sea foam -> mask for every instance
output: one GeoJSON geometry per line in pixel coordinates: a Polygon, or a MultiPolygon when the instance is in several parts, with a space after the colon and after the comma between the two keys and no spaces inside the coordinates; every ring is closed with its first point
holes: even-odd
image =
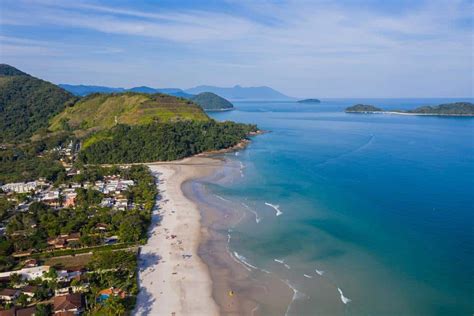
{"type": "Polygon", "coordinates": [[[348,298],[344,296],[342,291],[338,286],[338,290],[340,294],[340,298],[343,303],[346,304],[352,301],[351,300],[351,299],[348,298]]]}
{"type": "Polygon", "coordinates": [[[273,208],[276,212],[276,216],[279,216],[283,214],[284,213],[280,210],[280,206],[279,205],[275,205],[267,202],[265,202],[265,206],[266,205],[273,208]]]}
{"type": "Polygon", "coordinates": [[[315,271],[318,275],[322,276],[324,273],[324,271],[322,270],[315,269],[315,271]]]}
{"type": "Polygon", "coordinates": [[[258,268],[254,266],[249,263],[248,264],[247,258],[242,255],[241,255],[234,251],[233,253],[235,257],[238,261],[239,262],[246,267],[247,270],[250,271],[253,269],[258,270],[258,268]]]}
{"type": "Polygon", "coordinates": [[[246,204],[242,202],[241,205],[245,207],[247,209],[252,213],[255,215],[255,220],[257,224],[261,221],[261,219],[258,214],[257,212],[252,209],[246,204]]]}

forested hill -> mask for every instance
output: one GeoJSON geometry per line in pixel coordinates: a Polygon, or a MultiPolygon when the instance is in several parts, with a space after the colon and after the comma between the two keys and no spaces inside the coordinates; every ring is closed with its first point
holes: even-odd
{"type": "Polygon", "coordinates": [[[211,111],[215,111],[230,110],[234,108],[232,103],[225,99],[213,93],[209,92],[203,92],[191,98],[191,100],[201,106],[204,110],[211,111]]]}
{"type": "Polygon", "coordinates": [[[0,143],[4,143],[27,140],[30,137],[37,131],[48,126],[48,120],[53,116],[61,111],[65,108],[67,102],[74,102],[74,95],[53,84],[31,76],[13,67],[5,64],[0,64],[0,143]]]}

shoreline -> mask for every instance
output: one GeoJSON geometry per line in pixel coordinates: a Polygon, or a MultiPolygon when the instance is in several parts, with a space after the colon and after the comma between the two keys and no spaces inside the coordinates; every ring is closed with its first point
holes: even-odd
{"type": "Polygon", "coordinates": [[[222,161],[218,159],[205,157],[192,157],[178,161],[146,164],[156,178],[159,191],[152,216],[147,244],[141,247],[138,264],[138,277],[139,291],[133,315],[219,315],[219,308],[212,296],[212,282],[208,268],[198,255],[198,248],[205,233],[201,224],[201,215],[196,205],[185,196],[182,189],[183,183],[192,179],[205,177],[210,175],[222,166],[222,161]]]}

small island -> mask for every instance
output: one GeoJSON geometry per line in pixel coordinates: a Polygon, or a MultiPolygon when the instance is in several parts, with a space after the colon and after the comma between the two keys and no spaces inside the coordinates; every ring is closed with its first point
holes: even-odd
{"type": "Polygon", "coordinates": [[[469,102],[456,102],[454,103],[442,104],[435,106],[424,106],[416,108],[412,110],[400,110],[386,111],[371,105],[358,104],[350,107],[346,108],[345,112],[350,113],[382,113],[389,114],[412,115],[442,116],[474,116],[474,104],[469,102]]]}
{"type": "Polygon", "coordinates": [[[356,104],[356,105],[346,108],[345,112],[350,113],[365,113],[382,112],[383,110],[372,105],[360,104],[356,104]]]}
{"type": "Polygon", "coordinates": [[[312,98],[308,99],[298,100],[297,103],[320,103],[321,101],[319,99],[312,98]]]}
{"type": "Polygon", "coordinates": [[[202,107],[206,111],[224,111],[233,110],[234,108],[233,104],[227,100],[213,93],[209,92],[203,92],[191,98],[192,101],[202,107]]]}

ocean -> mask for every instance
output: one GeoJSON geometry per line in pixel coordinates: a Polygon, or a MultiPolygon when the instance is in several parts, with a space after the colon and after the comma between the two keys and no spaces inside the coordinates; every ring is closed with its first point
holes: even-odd
{"type": "MultiPolygon", "coordinates": [[[[377,114],[346,114],[343,109],[357,103],[373,104],[388,110],[401,109],[458,101],[474,101],[470,99],[330,99],[317,104],[301,104],[293,102],[234,102],[236,110],[211,114],[217,121],[230,120],[256,124],[268,133],[253,138],[251,144],[243,151],[225,154],[225,158],[239,169],[230,181],[208,181],[204,184],[208,193],[238,206],[247,215],[228,229],[230,254],[247,265],[249,271],[257,270],[274,276],[292,288],[292,301],[284,312],[288,315],[473,315],[474,308],[474,118],[436,117],[377,114]]],[[[261,315],[273,315],[272,308],[262,303],[258,307],[261,315]]],[[[249,276],[259,278],[260,272],[249,276]]]]}

